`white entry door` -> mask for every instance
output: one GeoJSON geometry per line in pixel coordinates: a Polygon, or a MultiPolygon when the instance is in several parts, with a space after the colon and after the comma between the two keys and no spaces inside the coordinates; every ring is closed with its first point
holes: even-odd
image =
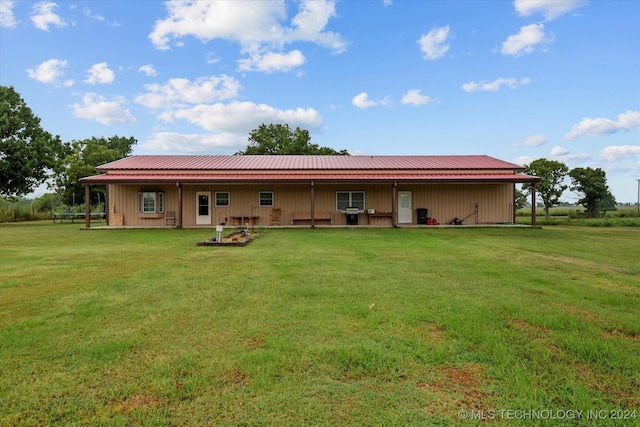
{"type": "Polygon", "coordinates": [[[398,223],[408,224],[412,223],[412,191],[398,191],[398,223]]]}
{"type": "Polygon", "coordinates": [[[197,191],[196,194],[196,225],[211,225],[211,191],[197,191]]]}

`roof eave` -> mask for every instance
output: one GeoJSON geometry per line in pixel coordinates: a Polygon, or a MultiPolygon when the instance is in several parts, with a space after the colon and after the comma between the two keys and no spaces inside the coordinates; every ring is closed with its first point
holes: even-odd
{"type": "Polygon", "coordinates": [[[336,183],[353,182],[377,182],[381,183],[404,182],[455,183],[503,183],[507,182],[518,183],[536,183],[540,181],[539,177],[520,174],[476,175],[454,175],[448,176],[444,175],[432,176],[427,175],[418,177],[395,175],[387,177],[381,176],[368,176],[364,175],[354,176],[327,177],[322,175],[314,176],[305,175],[301,176],[291,175],[276,177],[257,177],[253,176],[231,177],[227,176],[221,177],[213,176],[167,175],[163,176],[142,174],[133,176],[129,175],[103,174],[82,178],[81,183],[89,185],[151,183],[174,183],[195,184],[218,183],[266,183],[271,182],[275,183],[290,182],[332,182],[336,183]]]}

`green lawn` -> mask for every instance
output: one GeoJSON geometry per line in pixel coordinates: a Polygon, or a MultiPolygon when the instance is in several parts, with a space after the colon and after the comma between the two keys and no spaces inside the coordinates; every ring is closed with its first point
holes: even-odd
{"type": "Polygon", "coordinates": [[[558,420],[534,420],[530,417],[575,416],[570,425],[621,425],[615,416],[626,417],[630,426],[640,421],[640,228],[593,227],[393,229],[272,229],[246,247],[198,247],[195,242],[211,237],[216,230],[80,230],[78,224],[25,223],[0,225],[0,426],[45,425],[480,425],[482,414],[496,425],[555,425],[558,420]]]}

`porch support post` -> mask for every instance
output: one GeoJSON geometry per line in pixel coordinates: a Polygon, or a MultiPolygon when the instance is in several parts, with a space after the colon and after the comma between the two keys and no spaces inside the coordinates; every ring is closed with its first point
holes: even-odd
{"type": "Polygon", "coordinates": [[[90,185],[85,185],[85,228],[88,229],[90,228],[90,216],[91,212],[90,199],[90,185]]]}
{"type": "Polygon", "coordinates": [[[105,213],[105,225],[109,226],[110,222],[110,210],[109,206],[110,196],[110,185],[106,183],[105,188],[105,209],[104,207],[105,213]]]}
{"type": "Polygon", "coordinates": [[[394,228],[398,228],[397,215],[397,182],[394,181],[392,187],[392,224],[394,228]]]}
{"type": "Polygon", "coordinates": [[[315,186],[314,181],[311,181],[310,186],[310,220],[311,228],[315,228],[315,186]]]}
{"type": "Polygon", "coordinates": [[[517,197],[515,182],[513,185],[513,195],[512,214],[512,224],[515,224],[516,222],[516,195],[517,197]]]}
{"type": "Polygon", "coordinates": [[[531,188],[531,225],[532,227],[536,226],[536,188],[535,183],[532,183],[531,188]]]}
{"type": "Polygon", "coordinates": [[[178,228],[182,228],[183,207],[182,206],[182,185],[178,182],[176,182],[176,186],[178,191],[178,201],[177,218],[176,225],[178,228]]]}

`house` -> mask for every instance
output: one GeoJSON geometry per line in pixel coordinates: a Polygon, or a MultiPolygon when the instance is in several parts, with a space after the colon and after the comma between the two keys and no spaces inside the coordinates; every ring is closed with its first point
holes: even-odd
{"type": "Polygon", "coordinates": [[[107,222],[109,226],[157,227],[170,225],[180,227],[212,227],[218,224],[269,226],[369,225],[394,227],[432,223],[436,219],[440,224],[449,223],[455,218],[464,219],[466,224],[515,223],[515,183],[538,183],[539,178],[522,174],[521,166],[483,155],[439,156],[296,156],[190,155],[141,155],[126,158],[100,166],[96,170],[101,174],[82,179],[87,196],[93,185],[106,186],[107,222]]]}

